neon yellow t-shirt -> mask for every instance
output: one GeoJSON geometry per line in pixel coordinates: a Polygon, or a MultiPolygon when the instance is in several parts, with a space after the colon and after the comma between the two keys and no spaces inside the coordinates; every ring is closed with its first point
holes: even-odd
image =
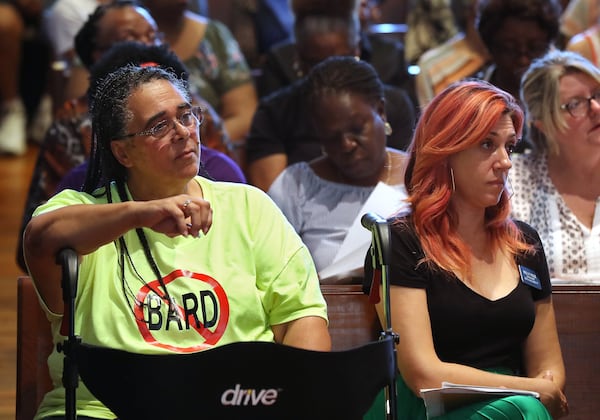
{"type": "MultiPolygon", "coordinates": [[[[107,244],[81,259],[76,314],[76,332],[85,343],[140,353],[187,353],[238,341],[274,341],[271,326],[307,316],[327,317],[326,306],[309,252],[275,204],[261,191],[248,185],[217,182],[197,177],[205,198],[213,208],[213,224],[208,234],[199,238],[187,237],[171,238],[144,228],[153,255],[170,295],[176,304],[179,314],[176,318],[168,317],[168,306],[156,294],[165,294],[149,266],[135,231],[128,232],[124,236],[130,258],[125,255],[125,283],[121,279],[119,249],[116,242],[107,244]]],[[[36,418],[64,413],[64,389],[61,385],[62,355],[54,351],[49,360],[50,371],[55,387],[43,400],[36,418]]],[[[106,195],[99,198],[66,189],[37,209],[33,216],[68,205],[106,203],[106,195]]],[[[115,418],[113,414],[95,399],[81,382],[77,391],[77,414],[100,418],[115,418]]],[[[58,332],[63,317],[50,313],[47,309],[55,341],[65,339],[58,332]]],[[[113,201],[119,196],[113,187],[113,201]]]]}

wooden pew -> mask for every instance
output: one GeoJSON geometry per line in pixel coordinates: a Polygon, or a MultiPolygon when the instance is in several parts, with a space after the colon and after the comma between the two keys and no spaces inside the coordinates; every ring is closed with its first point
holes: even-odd
{"type": "Polygon", "coordinates": [[[600,285],[583,286],[579,285],[558,285],[553,287],[553,299],[556,315],[557,327],[567,375],[566,394],[569,402],[570,414],[567,418],[571,420],[584,420],[598,418],[600,411],[600,285]]]}
{"type": "Polygon", "coordinates": [[[377,339],[382,331],[374,306],[368,301],[368,297],[363,293],[361,285],[355,284],[322,284],[321,289],[328,305],[329,327],[333,350],[343,350],[355,347],[377,339]]]}
{"type": "Polygon", "coordinates": [[[32,420],[44,395],[52,386],[48,371],[47,358],[52,350],[53,346],[49,322],[41,308],[32,281],[29,277],[24,276],[17,278],[17,367],[16,390],[16,420],[32,420]]]}

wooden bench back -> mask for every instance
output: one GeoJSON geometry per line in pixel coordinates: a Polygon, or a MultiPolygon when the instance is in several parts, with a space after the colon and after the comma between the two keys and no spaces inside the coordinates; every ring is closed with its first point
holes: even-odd
{"type": "Polygon", "coordinates": [[[16,420],[31,420],[35,414],[44,394],[52,388],[48,370],[47,359],[52,350],[53,346],[49,322],[40,306],[36,292],[31,279],[25,276],[17,278],[17,367],[16,390],[16,420]]]}
{"type": "MultiPolygon", "coordinates": [[[[554,286],[553,297],[560,341],[567,372],[567,394],[571,411],[568,420],[579,420],[595,418],[600,408],[600,285],[594,286],[554,286]]],[[[18,282],[17,382],[16,403],[16,420],[31,420],[43,396],[51,387],[47,366],[47,358],[53,347],[48,321],[40,307],[31,279],[27,277],[19,277],[18,282]]],[[[374,308],[362,292],[360,285],[325,285],[321,287],[327,301],[333,350],[341,350],[352,348],[377,339],[381,330],[374,308]]]]}
{"type": "MultiPolygon", "coordinates": [[[[569,420],[586,420],[595,418],[600,412],[600,285],[580,286],[562,285],[553,287],[553,299],[556,315],[557,325],[567,376],[567,385],[566,392],[569,402],[570,411],[569,420]]],[[[322,290],[327,301],[332,342],[334,350],[341,350],[365,343],[366,341],[376,339],[381,329],[373,307],[362,293],[360,285],[323,285],[322,290]]]]}
{"type": "Polygon", "coordinates": [[[580,420],[597,418],[600,412],[600,285],[586,286],[561,286],[553,286],[553,299],[560,342],[567,375],[566,393],[569,403],[570,415],[566,418],[580,420]]]}

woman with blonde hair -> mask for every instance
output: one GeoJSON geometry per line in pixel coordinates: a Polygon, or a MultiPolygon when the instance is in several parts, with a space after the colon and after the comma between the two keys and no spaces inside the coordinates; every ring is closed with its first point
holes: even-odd
{"type": "MultiPolygon", "coordinates": [[[[399,410],[401,419],[426,419],[425,403],[419,398],[421,389],[441,387],[441,382],[522,389],[539,393],[539,400],[530,396],[511,396],[463,406],[440,417],[444,419],[544,419],[557,418],[567,413],[567,403],[564,395],[565,373],[559,344],[551,298],[551,287],[544,254],[537,234],[529,225],[509,219],[510,203],[505,184],[511,164],[509,157],[521,134],[524,114],[511,95],[483,81],[465,81],[453,84],[436,96],[423,112],[413,138],[405,181],[413,213],[397,218],[391,227],[391,255],[389,269],[391,313],[391,325],[400,338],[397,349],[399,410]]],[[[378,314],[383,318],[382,305],[377,304],[378,314]]],[[[367,263],[366,272],[373,271],[367,263]]]]}
{"type": "Polygon", "coordinates": [[[600,281],[600,240],[598,203],[600,194],[600,69],[578,54],[562,51],[552,51],[533,63],[523,77],[521,91],[522,101],[525,106],[530,126],[530,142],[535,148],[530,154],[514,156],[512,182],[514,190],[513,203],[513,216],[530,224],[539,232],[546,253],[553,282],[566,282],[587,283],[600,281]]]}

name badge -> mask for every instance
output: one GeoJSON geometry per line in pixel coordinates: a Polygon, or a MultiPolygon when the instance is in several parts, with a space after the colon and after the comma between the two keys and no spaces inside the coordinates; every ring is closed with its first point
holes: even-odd
{"type": "Polygon", "coordinates": [[[521,281],[527,285],[535,288],[539,290],[542,290],[541,282],[536,273],[532,270],[526,267],[520,265],[518,266],[520,274],[521,281]]]}

